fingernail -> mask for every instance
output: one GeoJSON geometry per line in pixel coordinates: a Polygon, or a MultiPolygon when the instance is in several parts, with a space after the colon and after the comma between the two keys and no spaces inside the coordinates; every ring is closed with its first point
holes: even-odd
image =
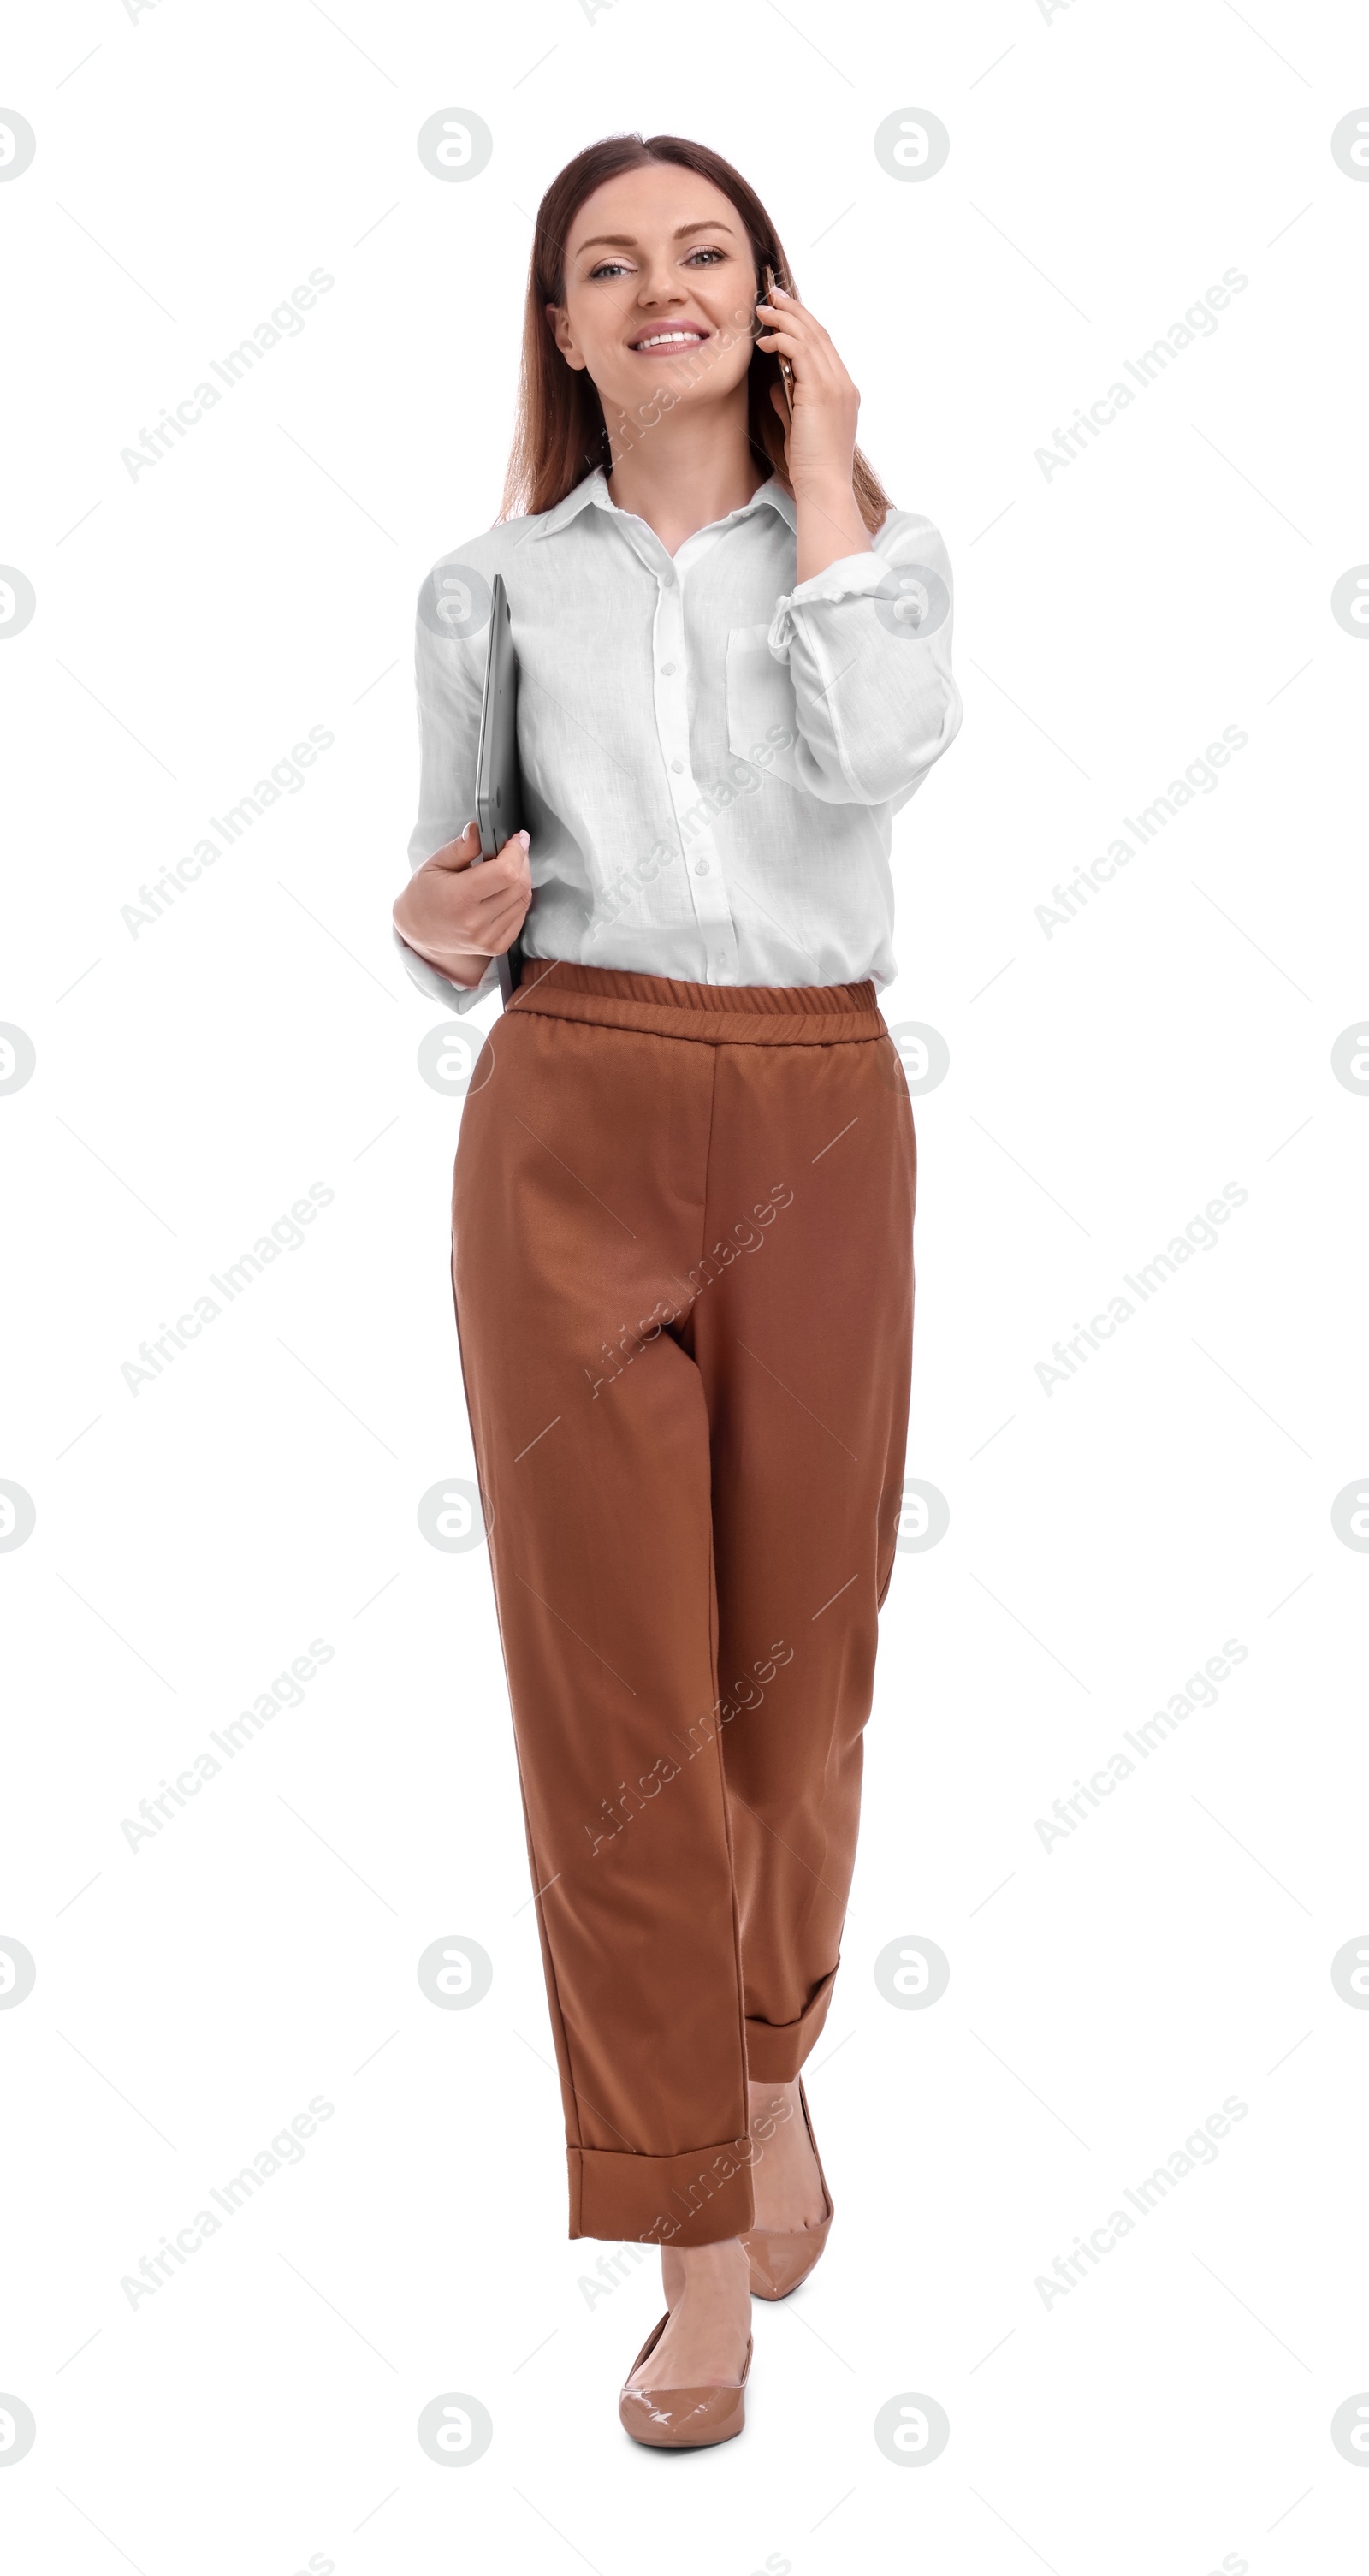
{"type": "Polygon", "coordinates": [[[530,836],[527,830],[521,830],[517,836],[524,850],[527,851],[530,846],[530,836]]]}

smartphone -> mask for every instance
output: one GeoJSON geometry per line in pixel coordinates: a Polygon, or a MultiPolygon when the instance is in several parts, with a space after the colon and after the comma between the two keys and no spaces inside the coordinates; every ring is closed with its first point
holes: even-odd
{"type": "MultiPolygon", "coordinates": [[[[791,362],[779,352],[775,352],[778,362],[782,394],[788,421],[792,426],[793,414],[792,396],[793,372],[791,362]]],[[[772,290],[782,283],[771,266],[767,265],[764,270],[765,300],[771,300],[772,290]]]]}

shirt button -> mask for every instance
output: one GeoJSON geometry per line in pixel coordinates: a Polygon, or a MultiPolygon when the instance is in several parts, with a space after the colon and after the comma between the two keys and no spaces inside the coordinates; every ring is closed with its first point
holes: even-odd
{"type": "Polygon", "coordinates": [[[682,773],[684,765],[680,759],[677,758],[671,761],[671,769],[677,774],[682,773]]]}
{"type": "Polygon", "coordinates": [[[672,661],[670,661],[661,666],[663,676],[674,676],[678,666],[672,661]]]}
{"type": "Polygon", "coordinates": [[[706,858],[700,857],[694,864],[694,872],[701,876],[708,875],[710,864],[706,858]]]}

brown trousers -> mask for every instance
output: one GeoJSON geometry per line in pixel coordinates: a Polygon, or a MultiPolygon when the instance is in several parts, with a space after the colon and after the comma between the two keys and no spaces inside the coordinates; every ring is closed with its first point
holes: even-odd
{"type": "Polygon", "coordinates": [[[571,2234],[703,2244],[744,2232],[752,2221],[747,2082],[796,2076],[828,2014],[857,1836],[863,1729],[871,1705],[878,1613],[892,1572],[909,1399],[915,1147],[904,1073],[868,984],[822,988],[713,987],[631,973],[529,961],[514,1001],[492,1030],[466,1098],[455,1171],[453,1275],[463,1370],[487,1527],[568,2135],[571,2234]]]}

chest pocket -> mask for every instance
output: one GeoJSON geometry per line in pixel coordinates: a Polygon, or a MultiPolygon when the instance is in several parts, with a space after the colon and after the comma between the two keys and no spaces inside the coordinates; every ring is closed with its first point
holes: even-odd
{"type": "Polygon", "coordinates": [[[803,787],[797,760],[798,728],[796,701],[788,667],[770,654],[767,644],[770,621],[729,631],[725,662],[725,696],[729,752],[797,788],[803,787]]]}

